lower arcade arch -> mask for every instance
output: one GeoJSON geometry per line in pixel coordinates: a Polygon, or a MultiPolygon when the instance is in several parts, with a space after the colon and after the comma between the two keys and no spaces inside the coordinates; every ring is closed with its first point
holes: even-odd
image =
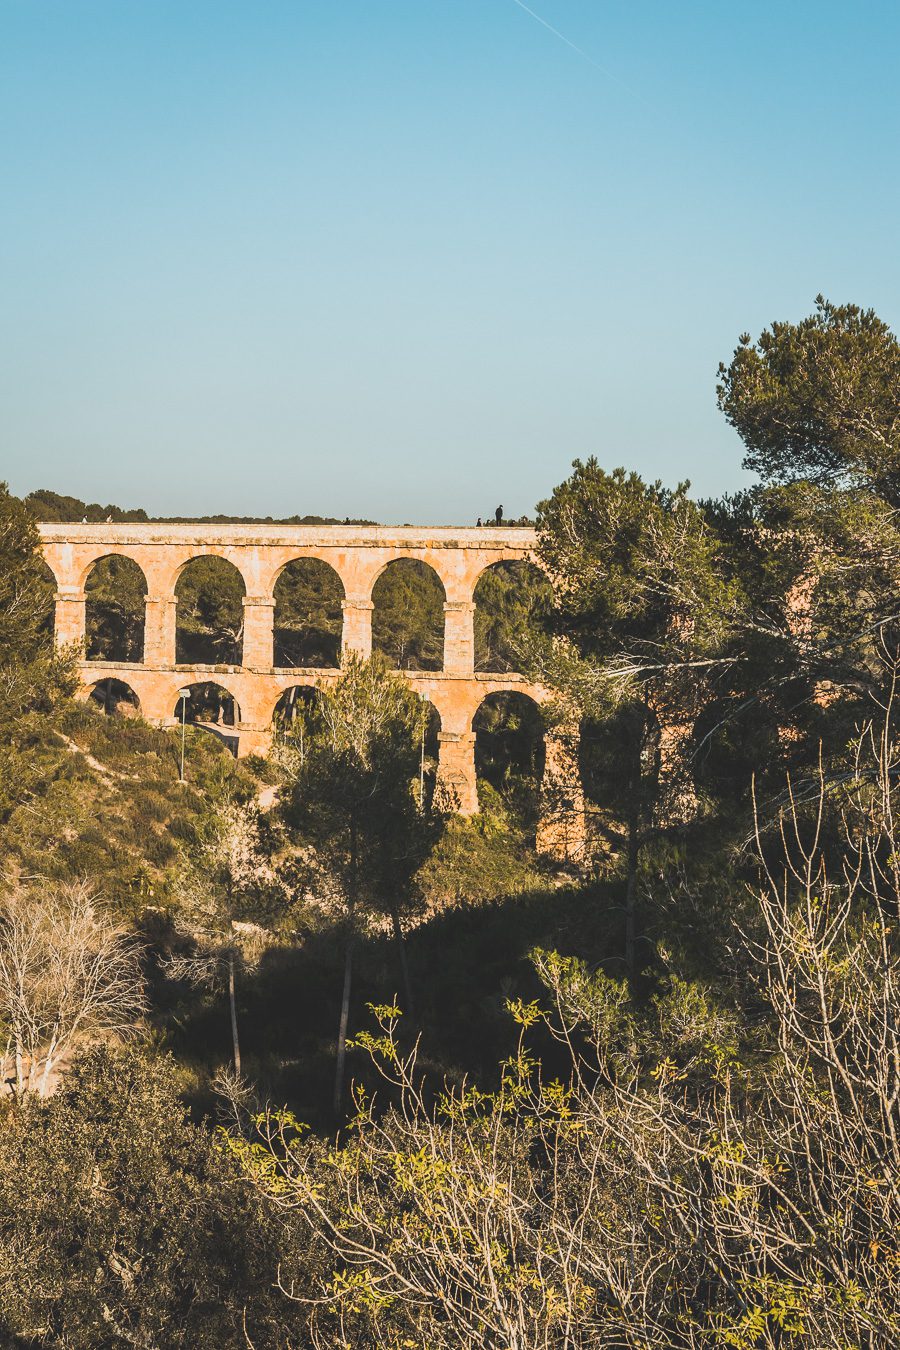
{"type": "Polygon", "coordinates": [[[314,715],[319,695],[316,686],[310,685],[294,685],[285,690],[278,699],[273,712],[272,723],[273,734],[276,741],[295,739],[302,745],[305,740],[309,727],[314,715]]]}
{"type": "MultiPolygon", "coordinates": [[[[276,744],[290,743],[302,756],[310,738],[316,735],[316,713],[320,696],[318,687],[311,684],[291,686],[282,693],[275,706],[272,719],[273,738],[276,744]]],[[[414,791],[418,802],[429,808],[434,795],[438,772],[441,719],[438,710],[430,700],[420,694],[421,720],[417,734],[417,771],[415,775],[414,791]]]]}
{"type": "Polygon", "coordinates": [[[137,663],[143,661],[144,648],[145,608],[147,584],[143,570],[132,558],[117,554],[110,554],[93,562],[85,581],[85,658],[89,661],[137,663]]]}
{"type": "Polygon", "coordinates": [[[33,596],[32,609],[33,621],[41,643],[47,652],[52,649],[54,638],[56,616],[55,611],[55,596],[57,589],[57,580],[52,570],[43,559],[36,559],[35,579],[32,591],[33,596]]]}
{"type": "Polygon", "coordinates": [[[340,665],[344,588],[337,571],[322,559],[305,558],[292,561],[282,570],[274,587],[274,644],[273,663],[276,668],[335,668],[340,665]]]}
{"type": "Polygon", "coordinates": [[[444,666],[444,588],[435,570],[421,560],[405,557],[389,562],[376,581],[372,590],[372,650],[382,654],[395,669],[437,671],[444,666]]]}
{"type": "Polygon", "coordinates": [[[780,718],[759,700],[749,700],[735,696],[719,698],[707,704],[690,727],[682,729],[683,757],[690,770],[694,789],[708,798],[736,802],[751,796],[754,779],[759,779],[759,765],[778,765],[782,759],[780,718]]]}
{"type": "Polygon", "coordinates": [[[498,794],[508,808],[531,823],[536,821],[545,760],[544,721],[539,705],[529,696],[514,689],[488,694],[476,712],[471,726],[475,734],[475,767],[481,805],[490,800],[492,794],[498,794]]]}
{"type": "Polygon", "coordinates": [[[416,793],[420,808],[427,810],[432,806],[437,780],[439,764],[441,720],[438,710],[430,700],[422,696],[422,720],[419,747],[420,762],[416,793]]]}
{"type": "Polygon", "coordinates": [[[87,701],[106,715],[132,717],[139,716],[141,710],[139,696],[126,682],[113,678],[106,678],[95,683],[88,692],[87,701]]]}
{"type": "Polygon", "coordinates": [[[178,723],[184,722],[188,725],[194,725],[223,734],[237,727],[241,719],[240,709],[236,699],[229,691],[215,681],[202,681],[186,685],[179,691],[172,715],[178,723]]]}
{"type": "Polygon", "coordinates": [[[503,673],[522,669],[522,650],[532,633],[537,630],[542,616],[548,613],[552,604],[552,588],[548,577],[537,565],[526,560],[506,560],[491,565],[482,572],[475,587],[473,597],[475,605],[474,625],[475,671],[503,673]]]}
{"type": "Polygon", "coordinates": [[[233,564],[218,556],[204,556],[191,559],[182,569],[175,587],[176,603],[176,665],[238,666],[242,663],[243,640],[243,604],[246,588],[240,572],[233,564]]]}

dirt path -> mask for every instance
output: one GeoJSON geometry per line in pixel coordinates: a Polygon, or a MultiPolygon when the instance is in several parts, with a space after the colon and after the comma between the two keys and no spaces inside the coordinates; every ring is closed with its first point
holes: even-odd
{"type": "Polygon", "coordinates": [[[66,747],[70,753],[81,755],[89,766],[106,781],[132,781],[132,776],[111,769],[99,761],[89,752],[81,747],[71,738],[57,729],[56,734],[66,747]]]}

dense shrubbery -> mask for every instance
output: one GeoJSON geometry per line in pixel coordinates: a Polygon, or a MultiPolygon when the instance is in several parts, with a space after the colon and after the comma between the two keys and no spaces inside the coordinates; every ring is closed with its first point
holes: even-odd
{"type": "Polygon", "coordinates": [[[0,1130],[0,1325],[24,1344],[95,1350],[113,1346],[204,1347],[215,1350],[244,1343],[244,1333],[262,1347],[302,1346],[291,1325],[299,1320],[276,1288],[280,1270],[289,1281],[301,1256],[307,1279],[310,1268],[304,1238],[248,1187],[238,1167],[211,1130],[191,1124],[179,1099],[179,1078],[171,1060],[129,1052],[115,1055],[99,1049],[75,1067],[62,1088],[46,1103],[32,1101],[4,1113],[0,1130]]]}

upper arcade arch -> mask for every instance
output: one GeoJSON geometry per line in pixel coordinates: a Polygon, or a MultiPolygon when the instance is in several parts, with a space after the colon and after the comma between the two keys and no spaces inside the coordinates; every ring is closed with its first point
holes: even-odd
{"type": "Polygon", "coordinates": [[[273,624],[273,665],[277,668],[327,668],[340,666],[345,590],[339,574],[332,564],[318,557],[309,556],[293,559],[282,567],[275,578],[272,593],[274,601],[273,624]]]}
{"type": "Polygon", "coordinates": [[[110,662],[140,663],[143,659],[147,580],[141,567],[132,557],[111,552],[95,560],[88,569],[84,582],[85,602],[85,658],[90,661],[99,660],[110,662]]]}
{"type": "Polygon", "coordinates": [[[37,584],[32,592],[33,598],[34,616],[37,620],[40,641],[47,651],[53,650],[55,624],[54,619],[54,599],[57,588],[56,577],[46,561],[42,559],[36,568],[37,584]]]}
{"type": "Polygon", "coordinates": [[[214,555],[200,555],[189,560],[180,568],[175,586],[176,616],[175,665],[213,665],[240,666],[243,659],[243,614],[246,586],[240,570],[226,558],[214,555]]]}
{"type": "Polygon", "coordinates": [[[444,668],[444,652],[446,591],[438,573],[420,558],[400,556],[391,560],[380,570],[371,590],[372,616],[372,647],[383,654],[395,668],[403,670],[439,670],[444,668]]]}
{"type": "Polygon", "coordinates": [[[475,645],[474,662],[476,671],[501,673],[517,671],[519,651],[541,616],[549,610],[552,599],[552,587],[547,574],[530,559],[500,560],[485,568],[478,577],[473,594],[475,609],[474,636],[475,645]]]}

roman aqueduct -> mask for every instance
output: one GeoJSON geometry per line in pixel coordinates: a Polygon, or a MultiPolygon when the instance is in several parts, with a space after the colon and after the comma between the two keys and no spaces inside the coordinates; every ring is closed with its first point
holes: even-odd
{"type": "MultiPolygon", "coordinates": [[[[383,571],[397,559],[414,559],[434,570],[444,591],[444,633],[442,669],[404,671],[413,688],[434,707],[439,719],[437,780],[449,789],[463,814],[477,811],[474,717],[487,696],[506,690],[523,694],[540,706],[548,692],[515,673],[476,672],[474,632],[475,592],[479,578],[496,563],[532,559],[535,533],[523,527],[443,528],[254,525],[50,524],[40,525],[44,556],[56,582],[56,641],[85,645],[88,578],[95,564],[109,557],[128,558],[140,568],[146,583],[142,660],[129,662],[81,659],[79,673],[84,697],[106,680],[120,681],[132,690],[144,718],[159,726],[176,725],[180,689],[212,680],[232,697],[239,712],[233,731],[237,753],[265,752],[271,742],[275,707],[289,689],[337,677],[336,669],[275,666],[273,621],[277,580],[291,562],[318,559],[334,570],[342,590],[342,650],[368,656],[372,649],[373,588],[383,571]],[[237,570],[244,588],[242,649],[240,665],[176,664],[177,584],[191,561],[210,556],[223,559],[237,570]]],[[[565,785],[562,810],[569,822],[584,811],[571,736],[550,732],[545,735],[544,799],[565,785]]]]}

